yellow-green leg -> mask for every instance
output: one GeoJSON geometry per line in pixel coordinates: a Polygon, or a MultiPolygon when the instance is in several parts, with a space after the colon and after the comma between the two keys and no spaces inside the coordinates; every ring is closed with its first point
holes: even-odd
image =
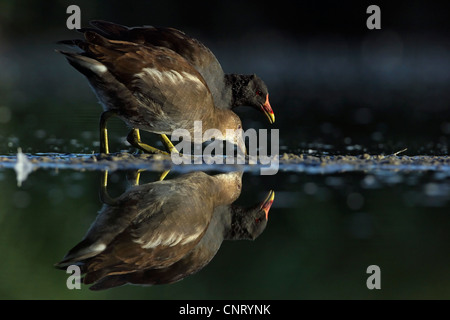
{"type": "Polygon", "coordinates": [[[117,204],[117,200],[112,198],[107,191],[108,172],[107,170],[102,173],[100,186],[100,190],[99,194],[101,202],[111,206],[113,206],[117,204]]]}
{"type": "Polygon", "coordinates": [[[138,186],[139,184],[141,172],[146,171],[143,169],[137,169],[139,170],[134,170],[130,172],[127,173],[127,179],[133,187],[134,186],[138,186]]]}
{"type": "Polygon", "coordinates": [[[148,153],[156,153],[168,155],[168,153],[163,151],[144,143],[141,141],[139,129],[132,129],[128,135],[127,140],[131,145],[148,153]]]}
{"type": "MultiPolygon", "coordinates": [[[[160,137],[166,149],[169,153],[169,154],[173,152],[178,153],[178,151],[167,136],[168,135],[162,134],[161,133],[160,137]]],[[[166,170],[160,175],[159,180],[159,181],[163,181],[170,171],[171,170],[166,170]]]]}
{"type": "Polygon", "coordinates": [[[166,170],[160,175],[159,180],[159,181],[163,181],[170,171],[171,170],[166,170]]]}
{"type": "Polygon", "coordinates": [[[106,111],[101,114],[100,121],[100,153],[103,153],[108,154],[109,152],[108,135],[107,131],[106,124],[109,118],[117,114],[113,111],[106,111]]]}
{"type": "MultiPolygon", "coordinates": [[[[139,186],[140,176],[142,171],[143,172],[147,170],[143,169],[138,169],[127,175],[127,178],[130,182],[133,187],[138,186],[139,186]]],[[[167,175],[170,171],[171,170],[166,170],[159,176],[158,181],[160,181],[164,180],[167,175]]]]}
{"type": "Polygon", "coordinates": [[[163,143],[166,149],[169,153],[169,154],[173,152],[178,153],[178,151],[174,146],[171,141],[165,134],[161,134],[160,136],[161,140],[163,143]]]}
{"type": "MultiPolygon", "coordinates": [[[[130,131],[127,137],[128,142],[133,146],[144,151],[144,152],[151,153],[169,154],[172,152],[178,152],[170,140],[165,134],[161,134],[160,137],[166,149],[169,153],[163,151],[144,143],[141,141],[139,129],[134,129],[130,131]]],[[[100,119],[100,153],[109,154],[109,147],[107,127],[107,122],[111,117],[116,115],[116,112],[108,110],[102,113],[100,119]]]]}
{"type": "MultiPolygon", "coordinates": [[[[169,138],[164,134],[160,135],[163,143],[166,149],[169,153],[163,151],[153,147],[146,144],[141,141],[139,129],[134,129],[130,131],[127,137],[127,141],[132,145],[137,148],[149,153],[158,153],[167,155],[171,152],[178,152],[171,142],[169,138]]],[[[159,176],[159,181],[164,180],[167,175],[171,170],[166,170],[159,176]]],[[[139,170],[136,177],[136,185],[138,184],[140,172],[139,170]]]]}

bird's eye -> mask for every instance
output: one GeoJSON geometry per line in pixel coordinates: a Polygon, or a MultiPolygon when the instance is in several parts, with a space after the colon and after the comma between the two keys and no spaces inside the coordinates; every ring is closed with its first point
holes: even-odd
{"type": "Polygon", "coordinates": [[[238,125],[237,128],[240,129],[241,129],[241,125],[238,125]]]}
{"type": "Polygon", "coordinates": [[[256,218],[255,221],[257,223],[261,222],[261,218],[256,218]]]}
{"type": "Polygon", "coordinates": [[[261,90],[257,90],[256,93],[259,97],[260,96],[262,95],[262,91],[261,90]]]}

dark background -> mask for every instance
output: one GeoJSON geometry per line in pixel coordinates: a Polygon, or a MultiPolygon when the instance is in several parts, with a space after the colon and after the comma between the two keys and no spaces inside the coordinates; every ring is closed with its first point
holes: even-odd
{"type": "Polygon", "coordinates": [[[12,36],[46,32],[51,32],[64,26],[67,18],[65,11],[70,4],[76,4],[81,8],[83,25],[94,19],[102,19],[120,22],[127,25],[144,25],[171,26],[182,29],[199,29],[207,35],[224,37],[233,39],[247,32],[257,34],[267,29],[273,29],[295,36],[339,35],[360,38],[364,37],[368,31],[365,27],[367,7],[372,4],[378,5],[382,12],[382,28],[400,32],[410,32],[429,33],[435,35],[447,35],[449,24],[447,12],[448,4],[444,1],[342,1],[338,3],[331,1],[316,2],[312,1],[245,1],[231,0],[226,2],[212,1],[192,1],[188,2],[176,0],[162,2],[158,1],[109,1],[107,6],[100,1],[49,1],[42,3],[36,0],[2,1],[2,23],[5,33],[12,36]]]}
{"type": "MultiPolygon", "coordinates": [[[[447,4],[440,2],[415,1],[377,2],[381,9],[381,30],[367,30],[366,25],[366,8],[372,2],[303,2],[285,1],[267,2],[245,1],[209,2],[171,1],[110,1],[107,6],[101,2],[79,1],[83,27],[92,19],[104,19],[131,26],[144,25],[170,26],[178,28],[199,39],[212,49],[227,73],[256,73],[267,83],[277,120],[273,128],[291,128],[280,132],[283,151],[300,152],[310,149],[339,153],[357,144],[357,151],[373,153],[392,153],[408,147],[407,155],[424,154],[447,154],[450,129],[449,96],[450,58],[448,38],[450,27],[447,4]]],[[[51,126],[55,124],[54,118],[71,117],[71,123],[95,124],[100,108],[95,106],[80,107],[85,101],[92,102],[93,95],[83,77],[70,68],[64,59],[53,52],[56,40],[79,37],[76,32],[67,30],[65,9],[72,2],[60,1],[3,1],[0,13],[0,38],[2,42],[2,95],[4,104],[13,103],[20,119],[31,124],[31,129],[40,130],[39,125],[44,122],[51,126]],[[34,112],[20,109],[19,104],[49,100],[49,90],[58,97],[67,98],[66,107],[53,106],[55,101],[45,101],[50,110],[41,105],[36,106],[34,112]]],[[[264,117],[245,108],[238,111],[244,121],[244,127],[268,128],[264,117]]],[[[49,151],[39,147],[43,141],[34,141],[32,136],[21,147],[30,146],[30,151],[49,151]]],[[[62,137],[66,125],[47,131],[47,136],[62,137]]],[[[14,139],[5,143],[13,146],[9,151],[14,151],[18,144],[14,139]]],[[[5,137],[14,130],[7,127],[5,137]]],[[[83,142],[83,136],[71,137],[83,142]]],[[[67,152],[82,151],[65,148],[67,152]]]]}

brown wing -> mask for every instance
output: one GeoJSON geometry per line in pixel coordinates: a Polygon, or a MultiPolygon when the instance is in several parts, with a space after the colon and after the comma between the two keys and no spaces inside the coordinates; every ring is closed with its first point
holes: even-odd
{"type": "MultiPolygon", "coordinates": [[[[199,72],[192,67],[187,60],[170,49],[153,46],[147,46],[120,40],[109,40],[92,31],[85,31],[85,41],[74,41],[70,43],[79,47],[85,51],[80,54],[62,52],[77,69],[88,77],[95,90],[104,90],[99,94],[100,98],[111,104],[110,108],[118,108],[120,113],[127,118],[127,113],[141,116],[138,122],[142,123],[144,118],[152,119],[152,125],[159,127],[157,121],[160,120],[160,130],[169,133],[176,128],[184,128],[193,124],[193,120],[199,120],[201,116],[214,108],[212,97],[205,81],[199,72]],[[111,88],[114,79],[129,91],[136,100],[136,104],[131,103],[129,95],[118,90],[119,85],[115,84],[113,90],[105,93],[106,88],[111,88]],[[126,98],[121,100],[121,95],[126,98]],[[110,79],[110,74],[114,78],[110,79]],[[114,96],[110,100],[109,96],[114,96]],[[121,109],[121,105],[126,107],[121,109]]],[[[132,121],[128,121],[133,125],[132,121]]]]}
{"type": "Polygon", "coordinates": [[[217,107],[222,108],[230,108],[230,104],[222,105],[225,92],[224,72],[219,62],[211,50],[198,40],[187,35],[182,31],[172,28],[156,27],[152,26],[138,27],[131,28],[110,22],[97,20],[89,22],[96,28],[91,30],[95,30],[108,39],[119,40],[145,45],[163,47],[172,50],[187,60],[202,76],[205,80],[213,96],[214,101],[217,107]]]}
{"type": "Polygon", "coordinates": [[[204,75],[223,75],[223,71],[221,66],[214,54],[202,43],[196,39],[189,36],[177,29],[171,28],[149,26],[141,27],[134,27],[130,28],[125,26],[105,21],[95,20],[90,22],[103,36],[109,39],[120,40],[136,43],[143,45],[148,45],[164,47],[172,50],[182,56],[204,76],[208,83],[210,79],[204,75]]]}
{"type": "MultiPolygon", "coordinates": [[[[85,283],[91,283],[108,275],[126,274],[140,270],[165,268],[180,260],[194,248],[202,238],[206,231],[211,217],[212,207],[209,212],[203,212],[209,208],[201,210],[197,207],[197,211],[186,210],[186,202],[176,208],[174,212],[154,212],[147,218],[132,225],[114,239],[105,250],[87,262],[85,283]]],[[[164,211],[170,210],[170,206],[164,206],[164,211]]]]}

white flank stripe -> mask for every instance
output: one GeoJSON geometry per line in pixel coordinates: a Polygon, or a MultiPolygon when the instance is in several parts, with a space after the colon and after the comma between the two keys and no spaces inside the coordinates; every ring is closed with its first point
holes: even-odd
{"type": "Polygon", "coordinates": [[[102,243],[91,247],[91,250],[94,252],[98,252],[102,251],[106,249],[106,245],[102,243]]]}
{"type": "Polygon", "coordinates": [[[153,78],[156,78],[157,81],[161,82],[163,81],[162,72],[158,71],[157,69],[149,68],[144,68],[142,73],[138,74],[139,77],[142,78],[146,76],[149,76],[153,78]]]}
{"type": "Polygon", "coordinates": [[[191,81],[196,83],[197,86],[203,86],[203,84],[198,77],[195,76],[186,72],[182,72],[184,77],[185,77],[191,81]]]}
{"type": "Polygon", "coordinates": [[[164,239],[163,239],[160,234],[157,238],[145,243],[141,240],[137,240],[134,242],[141,244],[142,249],[149,249],[154,248],[160,245],[165,246],[170,246],[170,247],[174,246],[178,244],[184,245],[190,242],[195,240],[199,237],[202,232],[201,230],[196,233],[189,236],[183,239],[183,235],[179,234],[172,233],[171,235],[164,239]]]}
{"type": "Polygon", "coordinates": [[[105,73],[107,71],[107,67],[102,64],[92,64],[94,65],[90,65],[92,66],[90,67],[92,71],[100,73],[105,73]]]}
{"type": "Polygon", "coordinates": [[[141,78],[144,78],[149,76],[158,82],[162,83],[163,82],[170,82],[175,85],[180,82],[184,82],[188,81],[190,82],[194,82],[196,86],[203,86],[203,84],[196,76],[191,74],[184,71],[180,74],[177,70],[164,71],[160,71],[154,68],[143,68],[142,72],[136,75],[141,78]]]}
{"type": "Polygon", "coordinates": [[[197,233],[192,235],[184,239],[181,243],[183,245],[184,245],[190,242],[195,240],[196,239],[200,236],[201,232],[199,232],[197,233]]]}

